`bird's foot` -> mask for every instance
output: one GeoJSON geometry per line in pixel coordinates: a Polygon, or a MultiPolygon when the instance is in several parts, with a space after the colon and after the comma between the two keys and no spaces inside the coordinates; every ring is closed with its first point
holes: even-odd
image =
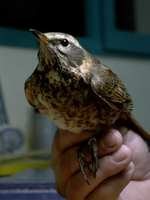
{"type": "Polygon", "coordinates": [[[97,145],[97,141],[95,137],[92,137],[87,141],[81,144],[81,145],[78,150],[78,158],[80,166],[81,172],[85,180],[89,185],[90,183],[88,177],[89,172],[92,173],[93,176],[96,177],[96,173],[99,167],[98,149],[97,145]]]}

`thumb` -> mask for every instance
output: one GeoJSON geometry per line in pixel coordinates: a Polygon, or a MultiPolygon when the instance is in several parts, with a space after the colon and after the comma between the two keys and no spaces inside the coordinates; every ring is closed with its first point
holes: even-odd
{"type": "Polygon", "coordinates": [[[119,174],[114,176],[107,179],[98,187],[88,196],[87,200],[97,200],[98,196],[100,198],[98,199],[113,200],[117,200],[120,195],[121,191],[127,186],[131,179],[134,172],[135,167],[133,163],[134,162],[130,162],[130,163],[126,169],[122,172],[119,174]]]}

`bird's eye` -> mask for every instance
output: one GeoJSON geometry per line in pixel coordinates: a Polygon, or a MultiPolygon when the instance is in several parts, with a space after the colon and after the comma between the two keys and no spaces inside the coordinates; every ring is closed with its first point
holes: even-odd
{"type": "Polygon", "coordinates": [[[65,47],[67,47],[69,45],[69,41],[67,39],[63,39],[62,41],[61,39],[61,45],[65,47]]]}

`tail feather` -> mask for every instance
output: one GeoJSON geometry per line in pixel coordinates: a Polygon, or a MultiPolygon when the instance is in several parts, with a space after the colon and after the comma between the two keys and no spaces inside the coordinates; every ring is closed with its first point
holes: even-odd
{"type": "Polygon", "coordinates": [[[149,145],[150,147],[150,133],[143,128],[141,124],[140,126],[140,123],[136,120],[132,114],[126,113],[124,114],[117,120],[116,125],[119,126],[125,126],[129,129],[131,129],[141,136],[149,145]]]}

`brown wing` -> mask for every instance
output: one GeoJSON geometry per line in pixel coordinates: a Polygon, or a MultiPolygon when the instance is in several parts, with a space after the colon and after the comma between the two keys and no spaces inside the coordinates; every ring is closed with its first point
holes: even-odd
{"type": "Polygon", "coordinates": [[[126,88],[123,83],[118,77],[115,73],[114,73],[107,67],[101,64],[98,65],[94,66],[93,66],[92,70],[91,87],[95,94],[99,96],[102,99],[110,106],[113,108],[119,109],[123,109],[128,112],[132,110],[132,101],[130,96],[128,93],[126,88]]]}

